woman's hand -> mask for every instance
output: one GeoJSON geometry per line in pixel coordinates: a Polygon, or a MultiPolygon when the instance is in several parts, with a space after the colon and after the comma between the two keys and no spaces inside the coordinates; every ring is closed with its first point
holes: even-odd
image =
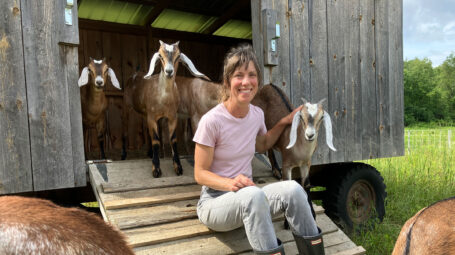
{"type": "Polygon", "coordinates": [[[292,124],[293,118],[296,113],[302,109],[303,105],[300,105],[300,106],[293,110],[293,112],[292,112],[286,116],[281,119],[282,123],[288,125],[292,124]]]}
{"type": "Polygon", "coordinates": [[[234,191],[234,192],[239,190],[242,188],[249,186],[255,186],[255,184],[251,179],[247,177],[242,174],[241,174],[232,179],[231,180],[229,188],[230,191],[234,191]]]}

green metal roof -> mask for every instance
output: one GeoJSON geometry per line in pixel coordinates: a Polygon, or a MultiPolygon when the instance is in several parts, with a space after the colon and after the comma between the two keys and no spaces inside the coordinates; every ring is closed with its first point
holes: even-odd
{"type": "MultiPolygon", "coordinates": [[[[147,21],[147,18],[153,10],[154,6],[147,4],[141,4],[115,0],[82,0],[78,6],[78,14],[79,18],[126,24],[144,26],[147,21]]],[[[215,16],[209,16],[201,14],[181,11],[172,9],[164,9],[152,23],[151,26],[157,28],[189,32],[201,33],[219,18],[215,16]]],[[[213,35],[245,39],[252,39],[251,22],[241,20],[231,19],[213,33],[213,35]]]]}

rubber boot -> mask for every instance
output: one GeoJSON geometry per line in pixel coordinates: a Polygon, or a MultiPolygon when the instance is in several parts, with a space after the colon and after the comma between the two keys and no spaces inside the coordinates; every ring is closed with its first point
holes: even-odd
{"type": "Polygon", "coordinates": [[[254,251],[255,254],[272,255],[285,255],[284,248],[282,244],[281,240],[277,239],[278,245],[280,245],[276,248],[268,251],[254,251]]]}
{"type": "Polygon", "coordinates": [[[315,236],[308,237],[298,236],[293,233],[295,241],[296,241],[297,247],[299,254],[310,255],[325,255],[323,240],[321,231],[318,227],[319,234],[315,236]]]}

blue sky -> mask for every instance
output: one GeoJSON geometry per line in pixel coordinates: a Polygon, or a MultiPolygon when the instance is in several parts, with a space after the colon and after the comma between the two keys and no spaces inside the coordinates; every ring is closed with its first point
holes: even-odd
{"type": "Polygon", "coordinates": [[[416,58],[422,59],[426,57],[432,61],[433,66],[437,66],[441,64],[451,52],[455,54],[455,0],[403,0],[403,54],[405,60],[410,60],[416,58]]]}

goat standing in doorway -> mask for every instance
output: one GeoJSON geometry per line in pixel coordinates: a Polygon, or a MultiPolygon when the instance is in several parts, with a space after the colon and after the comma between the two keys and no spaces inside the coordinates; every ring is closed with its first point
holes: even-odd
{"type": "Polygon", "coordinates": [[[79,87],[89,84],[89,87],[81,93],[81,101],[83,122],[84,138],[84,149],[86,157],[88,156],[88,147],[90,146],[89,135],[89,129],[94,127],[96,129],[100,150],[101,158],[106,159],[104,149],[106,126],[106,111],[108,104],[104,91],[107,80],[107,76],[109,76],[112,84],[117,89],[122,90],[113,70],[108,66],[105,60],[96,60],[91,58],[89,63],[82,71],[78,83],[79,87]]]}
{"type": "Polygon", "coordinates": [[[179,62],[185,64],[193,75],[197,77],[202,77],[208,80],[206,76],[198,71],[196,69],[191,61],[185,54],[181,53],[178,46],[179,42],[170,45],[160,41],[160,48],[152,57],[148,73],[144,75],[140,73],[135,75],[128,80],[124,97],[126,109],[123,112],[123,140],[122,159],[126,159],[126,152],[128,137],[128,108],[132,108],[143,116],[146,120],[150,136],[152,140],[152,158],[153,166],[152,173],[155,178],[160,177],[162,173],[160,168],[159,151],[158,121],[162,118],[167,118],[169,127],[169,137],[173,153],[173,160],[174,170],[177,175],[182,175],[183,171],[180,161],[177,149],[177,140],[175,131],[177,126],[177,114],[180,100],[178,90],[175,79],[179,62]],[[159,59],[161,63],[161,73],[152,75],[159,59]]]}

